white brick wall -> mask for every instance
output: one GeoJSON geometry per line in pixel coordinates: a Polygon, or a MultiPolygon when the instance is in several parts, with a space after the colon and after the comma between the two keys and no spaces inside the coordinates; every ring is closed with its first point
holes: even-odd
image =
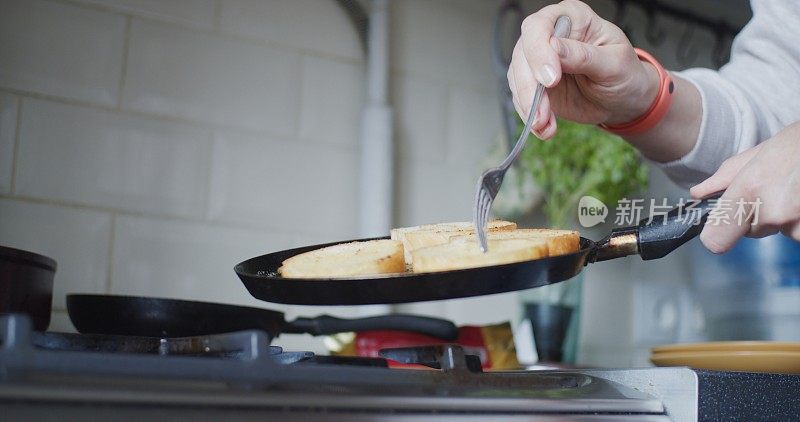
{"type": "Polygon", "coordinates": [[[217,2],[213,0],[75,0],[96,6],[101,9],[122,12],[133,15],[172,22],[204,29],[213,29],[216,21],[215,7],[217,2]]]}
{"type": "MultiPolygon", "coordinates": [[[[245,257],[256,256],[265,251],[285,249],[291,246],[291,234],[271,231],[212,226],[199,222],[178,221],[139,217],[119,216],[115,220],[111,285],[111,293],[118,294],[147,295],[197,300],[258,305],[264,305],[249,295],[231,268],[245,257]]],[[[270,305],[277,309],[279,305],[270,305]]]]}
{"type": "Polygon", "coordinates": [[[182,124],[161,121],[153,118],[135,116],[26,98],[23,102],[17,159],[16,193],[23,196],[96,206],[134,212],[147,212],[185,217],[202,217],[206,202],[211,146],[210,132],[182,124]]]}
{"type": "Polygon", "coordinates": [[[339,236],[353,236],[356,231],[357,221],[356,209],[357,157],[353,151],[325,145],[306,145],[288,141],[237,135],[230,133],[218,133],[215,137],[209,219],[215,221],[276,229],[290,229],[300,233],[332,234],[339,236]]]}
{"type": "Polygon", "coordinates": [[[306,56],[303,61],[301,102],[302,106],[299,118],[299,137],[305,142],[327,143],[355,148],[358,144],[361,109],[365,88],[363,83],[365,74],[363,67],[360,63],[349,63],[320,57],[306,56]]]}
{"type": "Polygon", "coordinates": [[[362,59],[364,55],[356,33],[352,28],[347,14],[334,1],[304,0],[224,0],[221,11],[220,28],[222,32],[264,41],[294,49],[329,56],[358,60],[362,59]]]}
{"type": "Polygon", "coordinates": [[[169,115],[218,126],[231,126],[253,131],[259,131],[287,135],[294,133],[297,121],[301,58],[299,54],[278,49],[164,24],[134,19],[131,28],[127,70],[124,85],[122,104],[123,108],[149,113],[169,115]]]}
{"type": "MultiPolygon", "coordinates": [[[[364,55],[358,36],[344,11],[333,0],[2,0],[0,10],[0,243],[53,256],[58,261],[52,329],[71,330],[63,297],[72,291],[155,295],[263,306],[285,310],[289,317],[327,313],[350,317],[360,311],[353,307],[316,308],[268,305],[251,298],[231,270],[238,261],[269,251],[357,236],[358,128],[364,97],[364,55]]],[[[489,63],[490,2],[408,1],[392,2],[392,97],[396,101],[397,181],[397,225],[468,218],[477,161],[499,127],[489,63]]],[[[508,318],[493,311],[515,301],[500,295],[482,310],[476,301],[466,313],[455,301],[429,310],[464,320],[508,318]]],[[[284,336],[278,344],[322,350],[321,340],[303,336],[284,336]]]]}
{"type": "Polygon", "coordinates": [[[0,68],[0,87],[62,97],[107,106],[115,105],[118,99],[122,68],[125,31],[125,18],[119,15],[41,0],[5,0],[0,15],[0,56],[2,64],[0,68]]]}

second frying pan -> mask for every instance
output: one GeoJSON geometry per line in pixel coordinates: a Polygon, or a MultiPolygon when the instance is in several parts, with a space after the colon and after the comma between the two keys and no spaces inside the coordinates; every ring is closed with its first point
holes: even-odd
{"type": "Polygon", "coordinates": [[[663,215],[641,220],[637,226],[616,229],[599,243],[581,237],[580,251],[569,254],[508,264],[441,272],[391,274],[349,278],[336,278],[294,279],[280,277],[278,270],[284,260],[295,255],[334,244],[317,245],[272,253],[254,258],[237,265],[233,268],[253,297],[269,302],[308,305],[349,305],[401,303],[459,298],[493,294],[533,288],[571,279],[590,263],[636,254],[647,260],[661,258],[699,234],[714,204],[710,199],[678,207],[663,215]]]}
{"type": "Polygon", "coordinates": [[[67,295],[67,309],[71,320],[79,333],[155,337],[187,337],[231,332],[252,329],[264,330],[273,338],[282,333],[305,333],[315,335],[325,335],[343,332],[377,330],[396,330],[414,332],[446,340],[455,340],[458,335],[457,327],[450,321],[428,317],[398,314],[352,319],[343,319],[325,315],[314,318],[298,318],[293,321],[286,321],[283,313],[271,310],[232,305],[171,299],[128,296],[81,294],[67,295]]]}

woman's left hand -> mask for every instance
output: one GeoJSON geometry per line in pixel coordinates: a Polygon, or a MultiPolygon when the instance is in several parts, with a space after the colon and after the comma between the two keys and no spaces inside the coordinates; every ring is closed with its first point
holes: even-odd
{"type": "Polygon", "coordinates": [[[717,192],[725,190],[717,205],[717,209],[711,215],[700,236],[702,242],[711,252],[719,254],[729,251],[742,236],[763,237],[780,232],[800,242],[800,121],[788,126],[771,138],[755,147],[726,160],[715,174],[691,189],[691,195],[696,198],[703,198],[717,192]],[[744,214],[750,218],[741,219],[743,209],[739,207],[744,207],[744,214]]]}

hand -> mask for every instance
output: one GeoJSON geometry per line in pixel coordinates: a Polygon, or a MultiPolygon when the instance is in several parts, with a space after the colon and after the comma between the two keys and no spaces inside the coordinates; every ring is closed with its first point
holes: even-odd
{"type": "Polygon", "coordinates": [[[573,121],[591,124],[605,123],[614,124],[629,122],[644,114],[655,99],[659,84],[658,73],[653,66],[639,60],[630,42],[617,26],[601,18],[585,4],[576,0],[565,0],[560,3],[547,6],[523,20],[521,36],[514,49],[507,77],[517,112],[525,121],[529,114],[533,95],[537,81],[548,87],[533,125],[533,134],[542,139],[550,139],[556,132],[556,114],[573,121]],[[572,29],[568,39],[553,38],[554,25],[559,15],[568,15],[572,21],[572,29]]]}
{"type": "MultiPolygon", "coordinates": [[[[731,249],[741,236],[762,237],[780,232],[800,242],[800,121],[787,127],[770,139],[749,150],[726,160],[714,175],[691,189],[692,197],[703,198],[721,190],[725,190],[721,200],[730,200],[731,207],[719,208],[720,216],[725,213],[729,224],[706,224],[700,236],[702,242],[713,253],[723,253],[731,249]],[[745,215],[752,214],[753,218],[740,224],[734,218],[738,201],[752,205],[760,200],[761,204],[747,206],[745,215]]],[[[721,217],[718,221],[722,222],[726,219],[721,217]]]]}

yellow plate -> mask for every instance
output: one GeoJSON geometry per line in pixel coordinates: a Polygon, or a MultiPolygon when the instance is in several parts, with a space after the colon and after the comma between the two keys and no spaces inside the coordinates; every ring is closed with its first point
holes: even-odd
{"type": "Polygon", "coordinates": [[[665,352],[652,354],[650,360],[657,366],[688,366],[694,368],[727,371],[759,372],[791,374],[800,374],[800,352],[784,351],[698,351],[696,352],[665,352]]]}
{"type": "Polygon", "coordinates": [[[800,343],[794,342],[753,341],[752,341],[722,341],[718,342],[691,343],[664,345],[654,347],[650,350],[655,354],[669,352],[698,352],[702,351],[725,352],[731,352],[738,351],[743,352],[766,351],[777,351],[796,352],[800,353],[800,343]]]}

